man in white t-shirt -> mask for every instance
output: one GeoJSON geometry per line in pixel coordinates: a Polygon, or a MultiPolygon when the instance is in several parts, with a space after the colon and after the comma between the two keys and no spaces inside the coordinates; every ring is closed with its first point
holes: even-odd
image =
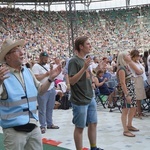
{"type": "MultiPolygon", "coordinates": [[[[59,127],[58,126],[54,126],[53,123],[52,117],[54,105],[55,105],[56,90],[55,89],[54,82],[52,82],[49,88],[46,93],[45,93],[41,96],[42,95],[38,95],[37,99],[38,101],[38,105],[39,119],[41,131],[42,134],[46,132],[46,127],[47,125],[47,129],[59,129],[59,127]]],[[[50,66],[51,65],[47,64],[48,60],[48,53],[46,52],[41,52],[39,58],[39,63],[33,65],[32,70],[34,74],[37,79],[38,80],[42,83],[43,83],[47,80],[48,80],[49,75],[50,71],[50,66]]]]}

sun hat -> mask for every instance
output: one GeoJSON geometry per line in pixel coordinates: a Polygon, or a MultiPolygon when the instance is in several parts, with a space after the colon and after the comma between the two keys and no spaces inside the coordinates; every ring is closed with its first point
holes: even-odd
{"type": "Polygon", "coordinates": [[[0,62],[4,62],[5,61],[4,58],[5,56],[9,51],[17,46],[19,46],[23,47],[25,43],[25,42],[26,41],[22,40],[15,41],[9,38],[7,38],[3,43],[0,50],[0,62]]]}

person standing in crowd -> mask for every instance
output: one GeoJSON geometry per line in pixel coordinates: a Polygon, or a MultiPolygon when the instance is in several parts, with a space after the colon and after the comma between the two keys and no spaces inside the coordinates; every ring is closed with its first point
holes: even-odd
{"type": "Polygon", "coordinates": [[[90,66],[91,68],[92,73],[96,74],[95,70],[96,70],[97,67],[99,62],[97,57],[95,55],[93,58],[93,61],[92,61],[90,66]]]}
{"type": "MultiPolygon", "coordinates": [[[[137,68],[136,67],[130,57],[128,53],[126,52],[120,52],[117,59],[117,70],[118,86],[118,92],[120,95],[121,102],[122,106],[122,110],[121,119],[123,127],[124,132],[123,133],[124,136],[133,137],[135,137],[135,135],[129,131],[139,131],[139,129],[135,128],[132,124],[133,118],[135,114],[136,110],[136,102],[135,87],[134,82],[132,79],[132,74],[129,68],[129,66],[133,69],[137,68]]],[[[140,73],[142,72],[137,72],[140,73]]]]}
{"type": "Polygon", "coordinates": [[[110,72],[112,72],[112,66],[111,66],[109,61],[107,57],[103,57],[102,60],[103,60],[102,63],[102,68],[105,67],[106,67],[106,70],[110,72]]]}
{"type": "Polygon", "coordinates": [[[109,61],[110,65],[113,59],[113,57],[109,51],[108,56],[109,57],[107,57],[109,61]]]}
{"type": "Polygon", "coordinates": [[[7,64],[0,66],[0,97],[1,95],[0,104],[0,124],[3,130],[4,136],[4,144],[5,150],[43,150],[42,139],[41,134],[38,125],[38,118],[36,115],[37,105],[36,107],[37,93],[41,94],[45,93],[53,81],[56,76],[61,72],[61,66],[58,66],[55,70],[51,70],[49,74],[48,79],[42,84],[37,80],[31,70],[25,66],[23,66],[24,54],[23,48],[25,41],[23,40],[14,41],[8,38],[4,42],[1,47],[0,54],[0,62],[7,64]]]}
{"type": "Polygon", "coordinates": [[[69,62],[71,58],[69,58],[66,60],[66,64],[63,71],[64,76],[64,80],[66,83],[67,87],[67,91],[70,91],[70,86],[68,74],[68,68],[69,62]]]}
{"type": "Polygon", "coordinates": [[[101,148],[97,148],[96,141],[97,116],[96,103],[95,99],[94,99],[92,86],[91,75],[90,70],[88,69],[90,64],[92,60],[91,57],[89,57],[85,58],[86,55],[90,53],[91,47],[88,37],[84,36],[80,37],[78,37],[75,41],[75,50],[76,50],[78,54],[72,58],[69,62],[68,71],[69,80],[71,89],[71,95],[70,100],[72,104],[73,114],[73,124],[75,125],[74,134],[74,139],[76,147],[77,150],[81,150],[83,147],[82,138],[83,140],[83,131],[86,126],[88,126],[88,137],[90,142],[91,150],[102,150],[101,148]]]}
{"type": "Polygon", "coordinates": [[[111,62],[112,69],[114,73],[116,72],[117,68],[116,59],[117,61],[116,57],[114,57],[111,62]]]}
{"type": "Polygon", "coordinates": [[[150,85],[150,48],[148,52],[149,52],[148,58],[147,56],[147,60],[148,72],[148,82],[150,85]]]}
{"type": "Polygon", "coordinates": [[[137,110],[135,116],[136,117],[140,118],[141,119],[143,118],[141,117],[145,114],[142,113],[141,104],[141,100],[143,100],[147,97],[146,96],[144,85],[144,82],[147,81],[147,76],[146,78],[145,70],[144,66],[139,62],[141,58],[140,59],[140,54],[138,50],[132,50],[130,53],[131,58],[135,65],[136,65],[137,69],[135,70],[134,71],[131,67],[130,69],[133,75],[133,77],[135,85],[135,89],[137,104],[137,110]],[[140,72],[141,72],[141,74],[137,74],[140,72]]]}
{"type": "MultiPolygon", "coordinates": [[[[55,64],[54,62],[53,68],[57,68],[56,67],[61,64],[61,62],[60,58],[56,57],[55,59],[54,57],[55,64]]],[[[64,76],[63,71],[54,79],[57,80],[64,81],[64,76]]]]}
{"type": "MultiPolygon", "coordinates": [[[[59,127],[54,125],[52,119],[53,109],[55,105],[56,90],[55,89],[54,82],[52,82],[46,93],[45,93],[42,95],[38,95],[37,99],[38,101],[38,109],[39,119],[41,131],[42,134],[46,132],[46,127],[47,125],[47,129],[59,129],[59,127]]],[[[41,81],[39,82],[44,83],[49,77],[50,69],[50,65],[48,64],[49,56],[48,58],[48,53],[44,51],[45,52],[41,52],[39,58],[39,63],[33,65],[32,70],[34,74],[38,81],[41,81]]]]}
{"type": "Polygon", "coordinates": [[[144,64],[145,70],[146,75],[148,75],[148,66],[147,61],[148,55],[148,51],[144,51],[144,53],[142,59],[144,64]]]}

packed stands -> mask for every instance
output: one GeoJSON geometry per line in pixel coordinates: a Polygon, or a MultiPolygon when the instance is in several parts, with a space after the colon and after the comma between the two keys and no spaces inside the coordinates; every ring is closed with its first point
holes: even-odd
{"type": "MultiPolygon", "coordinates": [[[[78,35],[87,35],[91,38],[92,50],[95,55],[100,55],[102,56],[107,55],[107,52],[116,53],[123,50],[131,50],[134,48],[140,50],[142,54],[144,51],[149,49],[150,36],[150,5],[125,9],[102,10],[96,11],[78,11],[77,15],[78,35]]],[[[28,53],[27,55],[29,59],[37,59],[39,51],[46,51],[53,56],[60,56],[64,58],[69,56],[68,43],[67,15],[65,11],[53,12],[55,11],[50,12],[50,13],[42,11],[25,10],[9,8],[0,8],[0,24],[1,22],[0,31],[0,46],[3,40],[8,36],[18,38],[26,39],[26,44],[24,48],[27,49],[28,53]]]]}

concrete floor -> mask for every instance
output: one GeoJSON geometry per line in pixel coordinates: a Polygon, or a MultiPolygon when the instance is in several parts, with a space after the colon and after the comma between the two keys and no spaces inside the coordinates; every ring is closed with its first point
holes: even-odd
{"type": "MultiPolygon", "coordinates": [[[[98,117],[97,138],[97,146],[103,148],[105,149],[103,150],[149,150],[150,148],[150,116],[140,119],[134,118],[133,125],[138,128],[141,130],[139,132],[135,132],[136,137],[127,137],[123,136],[123,134],[121,122],[120,118],[121,114],[118,109],[112,112],[109,112],[109,109],[105,109],[100,106],[97,107],[98,113],[98,117]]],[[[73,138],[74,125],[72,123],[72,109],[66,110],[61,110],[55,109],[53,115],[54,124],[59,126],[61,128],[59,129],[48,129],[45,134],[41,135],[45,138],[62,142],[58,146],[68,149],[73,150],[75,150],[75,146],[73,138]]],[[[84,133],[83,140],[83,144],[85,148],[85,149],[90,147],[89,144],[87,136],[87,128],[85,128],[84,133]]],[[[147,113],[147,115],[150,115],[150,113],[147,113]]]]}
{"type": "MultiPolygon", "coordinates": [[[[109,109],[105,109],[100,106],[99,105],[97,109],[98,111],[98,117],[97,138],[97,146],[98,146],[107,150],[149,150],[150,148],[150,116],[146,117],[143,117],[143,119],[140,119],[134,118],[133,123],[133,125],[139,129],[141,130],[138,132],[133,133],[137,136],[135,137],[127,137],[123,136],[123,133],[120,116],[121,118],[121,114],[118,109],[112,112],[109,112],[109,109]]],[[[56,130],[53,129],[47,130],[45,134],[43,134],[43,137],[50,139],[63,142],[58,146],[60,146],[71,150],[75,150],[75,146],[73,138],[74,125],[72,123],[72,110],[70,109],[68,110],[54,110],[53,119],[54,117],[54,123],[60,127],[60,129],[56,130]]],[[[89,144],[87,136],[87,128],[85,128],[84,133],[83,140],[83,144],[85,148],[89,148],[89,144]]],[[[150,115],[148,112],[147,115],[150,115]]]]}

